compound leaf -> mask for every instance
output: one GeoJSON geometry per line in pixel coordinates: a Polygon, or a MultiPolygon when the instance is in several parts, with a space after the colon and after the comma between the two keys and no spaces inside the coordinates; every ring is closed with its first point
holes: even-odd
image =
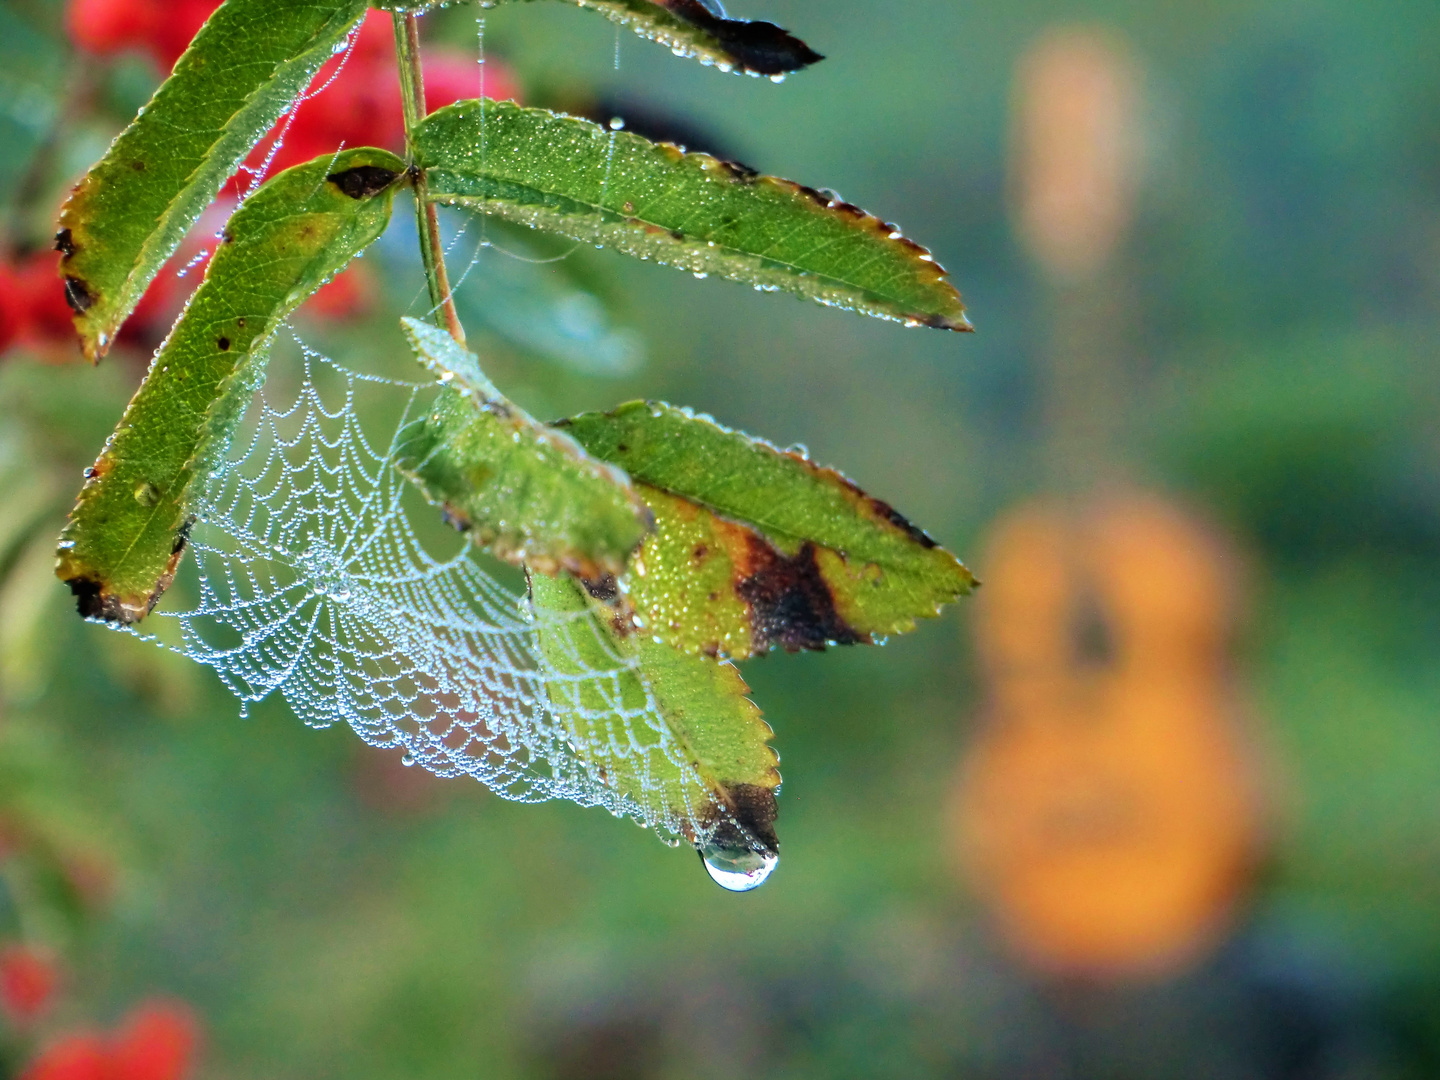
{"type": "Polygon", "coordinates": [[[224,449],[246,403],[262,378],[269,340],[283,319],[384,231],[405,162],[384,150],[362,148],[315,160],[273,176],[233,216],[202,283],[156,357],[83,487],[60,541],[57,575],[71,586],[82,614],[127,624],[147,615],[171,581],[186,542],[192,486],[224,449]]]}
{"type": "Polygon", "coordinates": [[[365,0],[228,0],[210,17],[153,98],[76,187],[62,208],[55,245],[63,256],[61,270],[84,352],[93,362],[105,354],[116,333],[159,270],[230,175],[364,16],[365,0]]]}
{"type": "Polygon", "coordinates": [[[609,786],[643,805],[658,797],[675,816],[708,835],[704,846],[742,863],[751,855],[772,855],[779,849],[774,827],[779,782],[778,759],[768,742],[773,731],[747,696],[748,688],[733,664],[705,656],[688,655],[638,632],[603,601],[589,598],[573,580],[536,575],[531,578],[531,599],[541,614],[563,615],[537,620],[540,652],[559,678],[547,681],[553,712],[570,729],[574,746],[609,786]],[[649,702],[680,754],[679,762],[662,755],[614,754],[612,748],[630,746],[635,738],[614,706],[633,714],[645,711],[649,702]],[[618,673],[614,685],[587,677],[595,671],[615,669],[617,659],[631,662],[618,673]]]}
{"type": "Polygon", "coordinates": [[[628,557],[650,526],[650,515],[621,470],[592,458],[570,437],[536,422],[516,405],[503,397],[480,371],[477,358],[457,344],[448,333],[409,317],[401,321],[414,354],[448,386],[426,415],[404,432],[397,465],[431,500],[443,506],[449,519],[498,557],[542,573],[556,574],[562,569],[590,580],[621,573],[628,557]]]}
{"type": "Polygon", "coordinates": [[[595,456],[625,468],[655,516],[656,528],[635,556],[622,584],[647,631],[682,650],[744,659],[778,645],[790,651],[870,641],[914,628],[914,618],[929,616],[972,589],[975,579],[957,559],[886,504],[866,494],[840,473],[684,410],[658,403],[632,402],[608,413],[586,413],[558,424],[595,456]]]}
{"type": "Polygon", "coordinates": [[[960,297],[929,253],[877,218],[849,204],[786,180],[757,174],[736,164],[545,110],[486,100],[469,100],[435,111],[420,126],[417,150],[433,198],[701,274],[715,274],[770,290],[786,290],[825,304],[910,324],[969,330],[960,297]]]}

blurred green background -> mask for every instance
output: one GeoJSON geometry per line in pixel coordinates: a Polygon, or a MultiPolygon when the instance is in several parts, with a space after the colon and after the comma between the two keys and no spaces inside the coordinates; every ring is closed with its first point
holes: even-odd
{"type": "MultiPolygon", "coordinates": [[[[978,331],[973,337],[895,327],[591,251],[538,267],[486,251],[469,297],[494,381],[542,417],[648,396],[688,405],[839,467],[975,565],[989,521],[1044,484],[1047,288],[1014,229],[1007,159],[1016,57],[1049,26],[1079,23],[1117,31],[1143,71],[1143,170],[1117,269],[1130,293],[1125,348],[1134,397],[1122,436],[1130,474],[1210,515],[1245,551],[1248,620],[1233,652],[1272,779],[1274,814],[1268,856],[1230,939],[1191,970],[1153,985],[1056,989],[1007,960],[950,856],[944,803],[983,697],[966,603],[886,647],[767,658],[744,668],[782,754],[781,867],[762,890],[735,896],[715,888],[694,857],[595,810],[504,803],[473,782],[420,777],[342,730],[307,731],[276,701],[239,720],[237,703],[204,668],[78,619],[52,572],[50,536],[143,369],[147,354],[115,355],[97,370],[12,349],[0,366],[0,836],[35,835],[98,881],[89,900],[7,846],[3,927],[59,948],[67,986],[53,1025],[113,1019],[138,997],[160,991],[190,1001],[206,1022],[203,1077],[621,1078],[798,1077],[1423,1077],[1440,1075],[1440,372],[1440,9],[1432,0],[1213,0],[1209,4],[809,0],[735,0],[731,13],[785,24],[828,58],[778,86],[700,68],[605,22],[561,3],[454,8],[426,18],[434,39],[473,49],[481,13],[486,51],[512,65],[531,103],[585,100],[664,112],[758,169],[837,190],[931,248],[962,290],[978,331]],[[534,328],[576,313],[615,361],[586,367],[586,349],[548,347],[534,328]]],[[[0,188],[14,237],[43,243],[58,192],[93,160],[158,78],[139,58],[95,70],[84,122],[66,129],[44,200],[23,189],[77,74],[54,3],[8,0],[0,8],[0,188]]],[[[350,366],[394,364],[394,318],[420,287],[419,271],[386,255],[386,293],[367,320],[300,326],[308,340],[350,366]]]]}

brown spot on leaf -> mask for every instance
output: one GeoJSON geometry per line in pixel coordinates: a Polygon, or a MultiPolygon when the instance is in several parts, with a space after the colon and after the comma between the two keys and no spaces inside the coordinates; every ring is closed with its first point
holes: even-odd
{"type": "Polygon", "coordinates": [[[619,597],[618,583],[616,577],[610,573],[593,580],[582,580],[581,583],[590,596],[598,601],[608,604],[613,604],[619,597]]]}
{"type": "Polygon", "coordinates": [[[227,351],[231,348],[231,343],[229,338],[223,335],[217,338],[217,346],[220,351],[227,351]]]}
{"type": "Polygon", "coordinates": [[[67,227],[59,230],[55,236],[54,249],[62,254],[63,259],[69,259],[76,253],[77,247],[74,242],[71,229],[67,227]]]}
{"type": "Polygon", "coordinates": [[[692,552],[692,557],[697,562],[702,562],[710,552],[707,545],[703,543],[697,543],[692,552]]]}
{"type": "Polygon", "coordinates": [[[730,159],[717,159],[728,172],[732,178],[742,183],[750,183],[757,179],[760,175],[759,171],[741,162],[730,159]]]}
{"type": "Polygon", "coordinates": [[[869,635],[859,633],[841,618],[836,609],[833,594],[816,561],[816,545],[809,540],[792,556],[786,556],[757,534],[749,533],[742,571],[746,575],[736,583],[736,594],[750,606],[755,650],[760,653],[774,644],[792,652],[806,649],[819,650],[832,643],[843,644],[871,643],[869,635]]]}
{"type": "Polygon", "coordinates": [[[243,329],[246,325],[246,318],[242,316],[237,318],[236,323],[239,328],[243,329]]]}
{"type": "Polygon", "coordinates": [[[336,185],[346,196],[357,200],[375,195],[390,186],[400,174],[393,170],[371,165],[363,165],[329,175],[325,178],[336,185]]]}
{"type": "Polygon", "coordinates": [[[143,172],[146,168],[146,163],[142,160],[136,160],[131,163],[132,170],[138,172],[143,172]]]}
{"type": "Polygon", "coordinates": [[[64,279],[64,293],[66,302],[77,315],[84,314],[93,304],[95,299],[85,282],[78,277],[67,275],[64,279]]]}

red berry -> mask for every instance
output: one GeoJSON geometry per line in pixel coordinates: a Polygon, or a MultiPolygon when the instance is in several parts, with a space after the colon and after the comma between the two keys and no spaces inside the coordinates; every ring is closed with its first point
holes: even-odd
{"type": "Polygon", "coordinates": [[[101,55],[108,55],[130,48],[141,47],[152,30],[154,22],[154,5],[147,0],[69,0],[65,15],[67,31],[72,42],[81,49],[101,55]]]}
{"type": "Polygon", "coordinates": [[[368,310],[373,300],[376,289],[373,278],[363,263],[354,263],[322,287],[307,300],[302,310],[309,316],[327,320],[339,320],[361,316],[368,310]]]}
{"type": "Polygon", "coordinates": [[[153,1001],[137,1007],[111,1042],[109,1065],[105,1080],[182,1080],[189,1070],[199,1043],[199,1025],[192,1011],[182,1003],[153,1001]]]}
{"type": "Polygon", "coordinates": [[[27,1025],[40,1017],[50,1004],[58,982],[58,969],[47,955],[22,945],[12,944],[0,951],[0,1005],[13,1022],[19,1025],[27,1025]]]}
{"type": "Polygon", "coordinates": [[[218,4],[220,0],[68,0],[65,23],[71,40],[77,47],[96,54],[108,55],[135,48],[146,53],[167,73],[218,4]]]}
{"type": "Polygon", "coordinates": [[[108,1080],[106,1047],[98,1036],[88,1033],[67,1035],[51,1045],[20,1074],[19,1080],[108,1080]]]}

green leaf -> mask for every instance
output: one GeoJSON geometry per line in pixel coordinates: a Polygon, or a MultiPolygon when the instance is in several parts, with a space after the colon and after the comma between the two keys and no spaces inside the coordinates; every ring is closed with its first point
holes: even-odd
{"type": "Polygon", "coordinates": [[[592,458],[570,437],[538,423],[495,389],[481,372],[475,355],[463,349],[445,331],[409,317],[401,321],[415,356],[449,386],[426,416],[404,432],[397,465],[433,501],[443,506],[449,519],[499,558],[546,574],[566,570],[590,580],[621,573],[628,557],[650,527],[650,515],[620,470],[592,458]]]}
{"type": "Polygon", "coordinates": [[[56,574],[70,585],[83,615],[128,623],[144,618],[172,579],[186,541],[192,486],[224,449],[243,408],[263,377],[269,340],[282,320],[383,232],[389,220],[396,182],[404,176],[405,163],[387,151],[361,148],[321,158],[273,176],[232,217],[203,282],[162,347],[85,483],[61,540],[56,574]]]}
{"type": "Polygon", "coordinates": [[[210,18],[149,103],[75,188],[61,211],[56,246],[63,254],[61,270],[84,352],[93,361],[101,357],[159,269],[241,161],[273,125],[366,12],[365,0],[227,0],[210,18]]]}
{"type": "Polygon", "coordinates": [[[636,34],[670,48],[677,55],[697,58],[705,64],[753,75],[780,76],[806,67],[824,58],[802,41],[770,22],[731,19],[716,14],[708,5],[697,0],[567,0],[580,7],[601,13],[613,22],[631,28],[636,34]]]}
{"type": "Polygon", "coordinates": [[[570,730],[575,749],[610,787],[645,807],[657,800],[691,830],[687,839],[739,863],[779,850],[774,825],[779,784],[778,759],[768,742],[773,731],[747,696],[748,688],[733,664],[708,657],[687,655],[638,632],[604,603],[589,599],[571,579],[532,575],[530,596],[541,617],[537,621],[540,652],[559,678],[547,680],[552,710],[570,730]],[[653,701],[655,714],[682,753],[683,765],[659,754],[613,753],[645,735],[629,730],[615,707],[616,700],[628,713],[641,712],[653,701]],[[595,671],[615,670],[617,660],[631,662],[613,681],[590,678],[595,671]]]}
{"type": "MultiPolygon", "coordinates": [[[[782,76],[825,59],[802,41],[770,22],[730,19],[716,13],[720,5],[700,0],[567,0],[577,6],[600,13],[617,24],[631,28],[637,35],[670,48],[676,55],[696,58],[723,71],[735,71],[758,76],[782,76]]],[[[374,5],[392,11],[424,11],[447,5],[451,0],[374,0],[374,5]]],[[[497,0],[481,5],[495,7],[497,0]]]]}
{"type": "Polygon", "coordinates": [[[681,650],[742,658],[762,653],[777,645],[791,651],[865,642],[913,629],[915,618],[931,616],[973,588],[974,578],[959,561],[885,503],[871,497],[838,472],[684,410],[658,403],[632,402],[609,413],[587,413],[558,424],[593,455],[626,469],[655,516],[656,530],[634,558],[622,583],[647,631],[681,650]]]}
{"type": "Polygon", "coordinates": [[[770,290],[783,289],[826,304],[911,324],[970,330],[960,298],[930,254],[889,225],[853,206],[792,182],[754,173],[738,165],[540,109],[487,100],[462,101],[430,114],[418,132],[417,153],[433,198],[701,274],[712,273],[770,290]]]}

